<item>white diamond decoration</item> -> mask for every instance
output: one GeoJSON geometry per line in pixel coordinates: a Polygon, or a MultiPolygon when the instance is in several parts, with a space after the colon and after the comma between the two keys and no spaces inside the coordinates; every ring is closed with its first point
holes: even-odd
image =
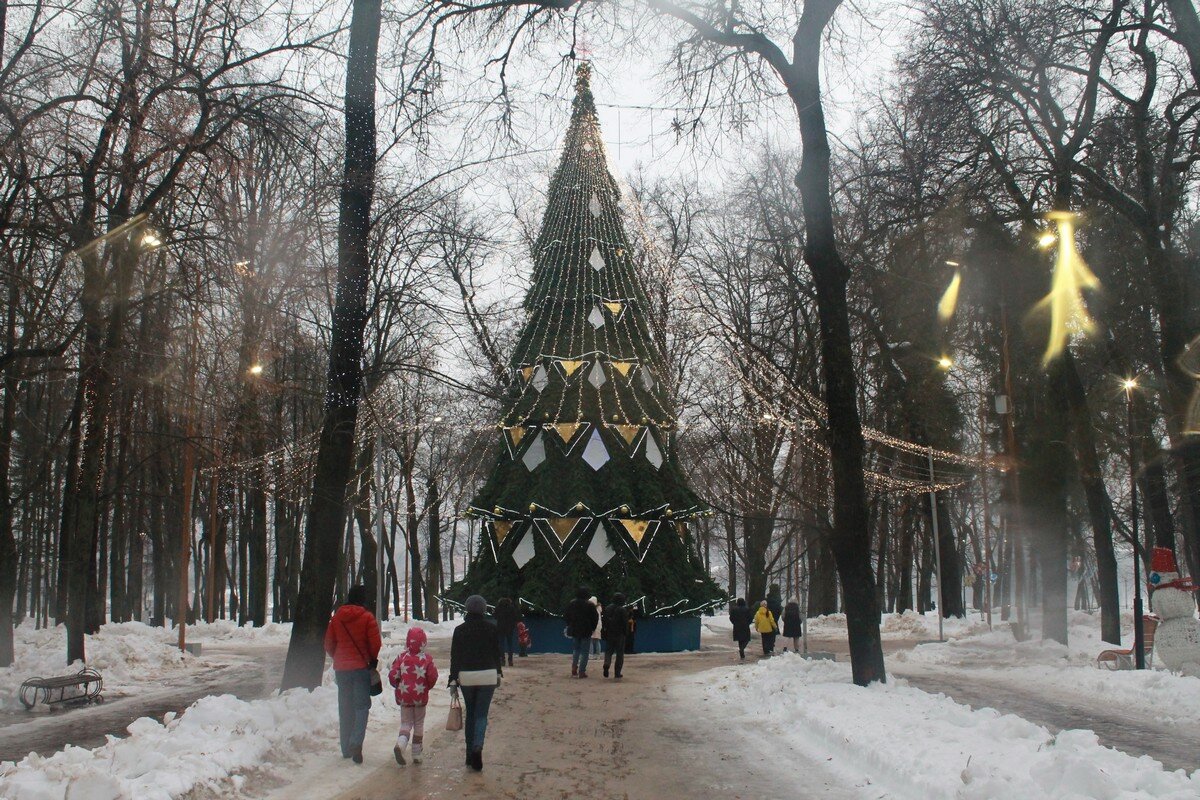
{"type": "Polygon", "coordinates": [[[600,361],[598,358],[593,367],[589,372],[587,380],[591,384],[597,389],[605,383],[607,379],[600,361]]]}
{"type": "Polygon", "coordinates": [[[595,193],[592,193],[588,206],[589,212],[595,218],[599,218],[601,211],[601,205],[595,193]]]}
{"type": "Polygon", "coordinates": [[[647,390],[652,390],[655,384],[654,379],[647,368],[642,367],[641,372],[641,382],[643,387],[647,390]]]}
{"type": "Polygon", "coordinates": [[[539,365],[536,369],[531,379],[531,384],[536,391],[540,392],[545,389],[548,383],[548,375],[543,365],[539,365]]]}
{"type": "Polygon", "coordinates": [[[647,459],[653,467],[657,470],[661,467],[664,459],[661,451],[652,433],[648,433],[646,437],[645,454],[647,459]]]}
{"type": "Polygon", "coordinates": [[[525,534],[511,555],[519,568],[524,567],[534,556],[536,551],[534,545],[532,532],[525,534]]]}
{"type": "Polygon", "coordinates": [[[598,306],[595,306],[587,318],[588,322],[595,328],[601,328],[605,323],[605,318],[602,312],[598,306]]]}
{"type": "Polygon", "coordinates": [[[582,454],[583,459],[593,470],[597,471],[606,463],[611,459],[597,429],[593,429],[592,435],[582,454]]]}
{"type": "Polygon", "coordinates": [[[605,268],[606,264],[603,257],[599,251],[598,246],[594,246],[589,259],[589,263],[593,268],[594,270],[599,271],[605,268]]]}
{"type": "Polygon", "coordinates": [[[522,462],[526,466],[527,470],[532,471],[544,461],[546,456],[545,446],[542,435],[539,431],[535,436],[533,441],[522,457],[522,462]]]}
{"type": "Polygon", "coordinates": [[[606,527],[603,523],[597,525],[593,538],[587,550],[587,554],[598,566],[603,567],[616,555],[609,542],[606,527]]]}

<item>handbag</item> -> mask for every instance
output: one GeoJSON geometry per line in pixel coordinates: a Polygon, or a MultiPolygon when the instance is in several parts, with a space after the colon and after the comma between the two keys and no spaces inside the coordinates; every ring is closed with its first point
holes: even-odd
{"type": "Polygon", "coordinates": [[[446,730],[451,731],[460,731],[463,727],[463,710],[459,699],[459,695],[456,687],[451,687],[451,699],[446,726],[446,730]]]}
{"type": "Polygon", "coordinates": [[[458,673],[458,685],[464,687],[487,686],[496,686],[499,682],[498,670],[494,669],[468,670],[463,670],[458,673]]]}
{"type": "Polygon", "coordinates": [[[377,667],[377,659],[373,661],[367,658],[350,632],[343,621],[338,620],[352,643],[359,654],[367,664],[370,671],[370,686],[369,693],[372,697],[382,695],[383,691],[382,679],[377,667]],[[376,665],[372,667],[372,662],[376,665]]]}

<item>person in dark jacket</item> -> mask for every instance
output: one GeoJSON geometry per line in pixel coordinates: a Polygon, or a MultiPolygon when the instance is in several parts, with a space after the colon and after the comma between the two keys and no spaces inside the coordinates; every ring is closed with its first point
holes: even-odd
{"type": "Polygon", "coordinates": [[[573,640],[572,677],[586,678],[591,639],[592,634],[599,624],[599,615],[594,605],[590,602],[588,589],[582,587],[577,590],[575,599],[570,602],[564,612],[567,635],[573,640]]]}
{"type": "Polygon", "coordinates": [[[513,658],[516,645],[516,628],[522,617],[519,607],[509,598],[501,598],[497,603],[494,614],[497,627],[507,658],[507,666],[513,666],[513,658]]]}
{"type": "Polygon", "coordinates": [[[455,629],[452,638],[449,677],[449,685],[461,689],[464,709],[464,734],[466,746],[466,764],[476,771],[483,770],[482,752],[491,702],[502,677],[503,657],[500,636],[496,625],[485,617],[487,607],[485,599],[478,595],[471,595],[465,602],[465,621],[455,629]]]}
{"type": "Polygon", "coordinates": [[[778,584],[773,584],[769,586],[766,600],[768,608],[774,620],[778,623],[782,616],[784,604],[780,588],[778,584]]]}
{"type": "MultiPolygon", "coordinates": [[[[803,625],[799,603],[795,598],[789,598],[783,613],[783,636],[787,639],[791,639],[793,652],[800,653],[800,639],[803,634],[802,629],[803,625]]],[[[783,652],[787,652],[786,645],[783,652]]]]}
{"type": "Polygon", "coordinates": [[[625,595],[618,593],[613,596],[605,608],[603,616],[602,635],[605,642],[605,652],[603,674],[605,678],[609,677],[611,663],[615,654],[615,679],[621,679],[625,652],[625,643],[629,622],[629,612],[625,607],[625,595]]]}
{"type": "Polygon", "coordinates": [[[372,613],[366,608],[367,592],[363,585],[355,585],[348,592],[346,602],[338,608],[328,624],[324,639],[324,650],[332,657],[338,694],[339,729],[342,758],[351,758],[357,765],[363,762],[362,750],[371,704],[371,671],[377,668],[381,640],[378,624],[372,613]]]}
{"type": "Polygon", "coordinates": [[[730,609],[729,618],[732,624],[733,639],[738,643],[740,659],[745,661],[745,650],[751,639],[751,626],[754,614],[748,606],[744,598],[738,598],[736,602],[730,609]]]}

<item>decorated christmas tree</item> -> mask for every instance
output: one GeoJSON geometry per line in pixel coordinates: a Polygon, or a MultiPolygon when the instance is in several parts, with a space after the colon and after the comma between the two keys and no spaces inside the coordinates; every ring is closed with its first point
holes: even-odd
{"type": "Polygon", "coordinates": [[[697,556],[688,521],[708,511],[687,485],[676,462],[675,416],[666,379],[670,372],[650,332],[650,307],[636,271],[619,209],[620,192],[608,170],[586,64],[577,69],[575,100],[561,160],[550,183],[543,226],[535,245],[532,284],[524,304],[527,318],[512,356],[512,382],[499,432],[503,444],[493,471],[467,513],[484,521],[476,559],[455,594],[481,593],[490,599],[506,596],[521,599],[526,611],[558,613],[580,584],[606,600],[619,591],[649,614],[691,615],[720,596],[697,556]]]}

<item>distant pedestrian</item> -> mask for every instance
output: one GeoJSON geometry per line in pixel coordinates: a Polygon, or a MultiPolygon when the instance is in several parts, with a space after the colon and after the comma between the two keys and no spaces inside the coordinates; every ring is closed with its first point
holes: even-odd
{"type": "Polygon", "coordinates": [[[767,600],[762,600],[754,618],[754,627],[761,637],[764,656],[769,656],[773,654],[776,635],[779,633],[775,615],[770,611],[767,600]]]}
{"type": "Polygon", "coordinates": [[[729,616],[732,626],[733,639],[738,643],[740,660],[745,660],[745,650],[751,639],[751,626],[754,620],[754,615],[748,606],[744,598],[738,598],[735,603],[730,609],[729,616]]]}
{"type": "Polygon", "coordinates": [[[357,765],[363,762],[362,748],[371,704],[371,672],[377,669],[381,641],[377,621],[366,607],[367,595],[365,586],[355,585],[348,592],[346,601],[335,613],[328,624],[324,639],[324,650],[332,657],[338,691],[339,733],[342,758],[351,758],[357,765]]]}
{"type": "Polygon", "coordinates": [[[768,589],[767,597],[766,599],[768,608],[778,624],[782,616],[784,605],[779,584],[771,584],[768,589]]]}
{"type": "Polygon", "coordinates": [[[413,627],[407,632],[405,649],[393,662],[389,671],[389,683],[395,690],[395,698],[401,712],[401,721],[396,743],[393,750],[396,761],[401,766],[405,765],[404,751],[411,740],[411,756],[414,764],[420,764],[422,759],[424,725],[430,690],[436,685],[438,673],[434,660],[425,650],[427,643],[427,634],[420,627],[413,627]]]}
{"type": "MultiPolygon", "coordinates": [[[[599,655],[601,643],[602,623],[596,627],[591,636],[592,644],[591,655],[599,655]]],[[[599,619],[603,621],[604,608],[600,605],[597,597],[593,596],[588,600],[595,608],[599,619]]]]}
{"type": "Polygon", "coordinates": [[[605,645],[605,652],[603,674],[605,678],[609,677],[612,662],[615,656],[615,666],[614,679],[621,679],[624,662],[625,646],[630,616],[625,606],[625,596],[619,593],[614,595],[604,611],[602,629],[605,645]]]}
{"type": "Polygon", "coordinates": [[[625,654],[633,654],[635,651],[635,640],[638,624],[638,617],[639,613],[638,608],[635,606],[628,609],[629,614],[628,631],[625,643],[625,654]]]}
{"type": "MultiPolygon", "coordinates": [[[[800,652],[800,640],[803,635],[803,623],[798,601],[794,598],[790,598],[785,606],[783,614],[783,634],[785,638],[791,639],[793,652],[800,652]]],[[[783,650],[787,651],[786,645],[783,650]]]]}
{"type": "Polygon", "coordinates": [[[499,599],[495,608],[495,620],[507,658],[507,666],[513,666],[513,658],[518,636],[517,627],[522,618],[519,607],[508,597],[499,599]]]}
{"type": "Polygon", "coordinates": [[[570,602],[564,612],[567,636],[573,640],[572,665],[572,677],[587,678],[587,665],[592,634],[599,624],[599,616],[595,607],[589,600],[589,592],[584,588],[578,588],[575,599],[570,602]]]}
{"type": "Polygon", "coordinates": [[[502,677],[503,657],[499,633],[495,624],[485,617],[487,607],[485,599],[477,594],[467,598],[465,605],[465,620],[454,631],[452,638],[449,684],[462,692],[464,719],[463,727],[466,747],[466,765],[479,772],[483,769],[482,753],[491,702],[502,677]]]}

